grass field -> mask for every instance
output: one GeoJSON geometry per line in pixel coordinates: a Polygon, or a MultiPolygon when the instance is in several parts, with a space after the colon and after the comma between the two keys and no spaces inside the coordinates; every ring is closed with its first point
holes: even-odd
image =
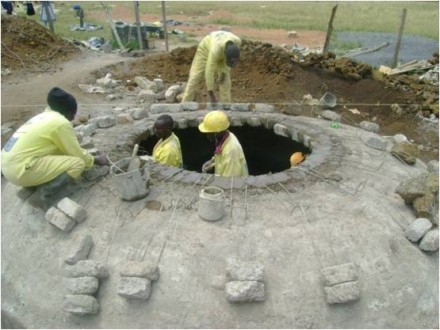
{"type": "MultiPolygon", "coordinates": [[[[407,9],[406,23],[404,33],[408,35],[416,35],[439,40],[439,1],[409,1],[405,2],[385,1],[380,2],[362,1],[318,2],[304,1],[166,1],[167,19],[171,19],[175,15],[191,16],[191,23],[209,23],[227,25],[238,25],[264,29],[307,30],[326,31],[333,6],[338,5],[336,16],[333,25],[335,35],[339,31],[391,32],[397,32],[400,24],[400,18],[403,8],[407,9]],[[230,12],[223,18],[213,18],[209,16],[209,11],[221,11],[230,12]]],[[[85,22],[103,26],[103,30],[87,32],[70,31],[71,26],[80,22],[71,7],[76,2],[56,1],[53,6],[59,10],[55,27],[57,33],[63,37],[86,40],[90,37],[95,36],[110,39],[110,30],[106,22],[90,19],[91,14],[98,12],[103,13],[103,7],[99,1],[84,1],[78,2],[85,10],[85,22]]],[[[139,1],[140,14],[161,15],[161,1],[139,1]]],[[[106,6],[110,9],[113,17],[117,19],[117,12],[112,10],[116,3],[123,6],[128,11],[133,12],[133,23],[134,19],[133,1],[104,1],[106,6]]],[[[38,13],[32,19],[39,20],[38,13]]]]}

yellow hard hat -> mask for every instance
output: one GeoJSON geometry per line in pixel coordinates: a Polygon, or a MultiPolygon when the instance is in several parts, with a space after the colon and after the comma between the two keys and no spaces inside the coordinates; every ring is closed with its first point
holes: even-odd
{"type": "Polygon", "coordinates": [[[296,152],[291,155],[290,160],[291,166],[295,166],[302,162],[305,158],[303,153],[301,152],[296,152]]]}
{"type": "Polygon", "coordinates": [[[216,133],[221,132],[227,129],[230,125],[228,118],[225,112],[218,110],[214,111],[212,111],[207,114],[204,118],[203,122],[198,126],[200,131],[204,133],[216,133]]]}

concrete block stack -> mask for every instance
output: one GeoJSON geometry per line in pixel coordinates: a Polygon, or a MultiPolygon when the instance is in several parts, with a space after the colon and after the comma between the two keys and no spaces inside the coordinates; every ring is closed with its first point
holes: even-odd
{"type": "Polygon", "coordinates": [[[226,274],[227,282],[225,286],[226,296],[227,300],[231,303],[261,302],[265,300],[264,270],[264,266],[257,262],[243,262],[233,259],[228,262],[226,274]]]}
{"type": "Polygon", "coordinates": [[[48,222],[64,232],[70,232],[76,224],[84,221],[87,217],[87,212],[83,207],[67,197],[59,202],[56,207],[51,207],[46,213],[45,217],[48,222]]]}
{"type": "Polygon", "coordinates": [[[358,300],[360,296],[360,292],[358,282],[358,272],[356,266],[352,263],[348,263],[326,268],[322,270],[323,283],[326,302],[329,304],[340,304],[347,303],[358,300]]]}
{"type": "Polygon", "coordinates": [[[109,273],[107,267],[91,260],[80,260],[75,264],[67,268],[68,286],[67,286],[69,293],[64,297],[63,306],[63,310],[66,312],[77,315],[83,315],[98,314],[100,305],[95,296],[99,288],[99,281],[108,277],[109,273]]]}
{"type": "Polygon", "coordinates": [[[160,275],[159,266],[147,262],[133,261],[129,261],[123,264],[120,272],[121,278],[118,288],[118,295],[128,300],[137,300],[144,301],[149,299],[151,293],[152,283],[153,282],[158,280],[160,275]]]}

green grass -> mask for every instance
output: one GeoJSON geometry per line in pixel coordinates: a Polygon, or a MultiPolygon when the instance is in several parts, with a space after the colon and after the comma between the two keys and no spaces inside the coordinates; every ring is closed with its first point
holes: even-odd
{"type": "MultiPolygon", "coordinates": [[[[439,39],[439,3],[435,1],[380,2],[360,1],[327,2],[295,1],[196,1],[166,1],[167,19],[180,14],[191,16],[191,23],[208,23],[226,25],[238,25],[263,29],[310,30],[326,31],[332,9],[337,3],[338,7],[333,25],[335,35],[339,31],[389,32],[397,32],[400,24],[400,16],[403,8],[407,8],[407,14],[404,34],[421,36],[437,40],[439,39]],[[227,11],[233,15],[226,18],[222,17],[215,19],[209,15],[209,11],[227,11]]],[[[106,20],[96,21],[89,18],[91,13],[104,13],[99,1],[84,1],[79,2],[85,10],[85,22],[103,26],[103,30],[87,32],[70,31],[70,27],[75,24],[79,24],[79,20],[71,8],[74,2],[57,2],[54,7],[60,10],[55,25],[55,32],[63,37],[85,40],[94,36],[110,39],[111,35],[110,29],[106,20]]],[[[161,17],[161,1],[139,1],[139,9],[141,14],[152,14],[161,17]]],[[[117,2],[113,1],[105,1],[106,6],[112,9],[112,14],[115,19],[117,14],[114,10],[116,4],[123,6],[129,12],[133,12],[133,1],[127,1],[117,2]]],[[[39,11],[32,19],[39,20],[39,11]]]]}

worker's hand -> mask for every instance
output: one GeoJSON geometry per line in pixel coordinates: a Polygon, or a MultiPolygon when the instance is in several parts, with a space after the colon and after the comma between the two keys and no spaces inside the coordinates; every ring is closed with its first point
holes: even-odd
{"type": "Polygon", "coordinates": [[[214,159],[210,159],[209,161],[205,162],[202,166],[202,173],[207,173],[211,171],[215,168],[215,163],[214,159]]]}
{"type": "Polygon", "coordinates": [[[216,106],[217,104],[217,100],[213,91],[208,91],[208,95],[209,101],[212,105],[212,106],[216,106]]]}
{"type": "Polygon", "coordinates": [[[109,161],[107,155],[105,154],[101,154],[94,157],[94,164],[99,165],[109,165],[109,161]]]}

